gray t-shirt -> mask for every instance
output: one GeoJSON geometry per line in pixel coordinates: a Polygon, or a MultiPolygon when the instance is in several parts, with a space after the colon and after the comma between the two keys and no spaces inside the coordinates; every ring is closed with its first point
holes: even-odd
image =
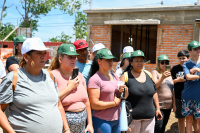
{"type": "Polygon", "coordinates": [[[34,76],[25,71],[24,68],[18,68],[18,73],[17,84],[13,95],[12,85],[13,73],[14,72],[10,72],[3,80],[0,86],[0,104],[5,104],[10,103],[9,108],[10,112],[8,116],[8,120],[11,125],[16,132],[17,133],[62,133],[63,127],[61,115],[58,109],[58,101],[59,95],[57,86],[56,82],[54,83],[47,71],[42,69],[40,74],[38,76],[34,76]]]}

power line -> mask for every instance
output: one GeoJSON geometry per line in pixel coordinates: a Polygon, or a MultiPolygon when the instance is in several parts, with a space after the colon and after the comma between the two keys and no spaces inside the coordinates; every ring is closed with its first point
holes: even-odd
{"type": "Polygon", "coordinates": [[[73,25],[60,25],[58,26],[37,26],[40,27],[57,27],[70,26],[75,26],[73,25]]]}

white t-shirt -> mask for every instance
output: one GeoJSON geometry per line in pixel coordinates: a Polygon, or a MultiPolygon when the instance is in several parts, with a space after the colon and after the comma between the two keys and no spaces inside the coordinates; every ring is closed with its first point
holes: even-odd
{"type": "Polygon", "coordinates": [[[2,78],[6,76],[6,73],[5,68],[1,60],[0,61],[0,78],[2,78]]]}
{"type": "Polygon", "coordinates": [[[119,77],[121,76],[124,71],[124,70],[120,68],[116,70],[115,74],[119,77]]]}

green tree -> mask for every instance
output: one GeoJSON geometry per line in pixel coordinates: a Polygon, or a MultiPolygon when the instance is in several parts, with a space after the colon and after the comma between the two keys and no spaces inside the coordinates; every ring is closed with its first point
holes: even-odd
{"type": "Polygon", "coordinates": [[[56,3],[56,1],[54,0],[20,0],[19,3],[21,3],[21,6],[24,11],[24,13],[20,12],[20,11],[16,5],[17,12],[18,11],[22,18],[21,17],[21,22],[20,27],[30,27],[31,19],[33,19],[32,23],[33,25],[33,30],[32,28],[33,32],[35,29],[37,32],[38,23],[38,19],[39,19],[41,15],[47,15],[50,10],[51,12],[52,7],[55,7],[56,3]]]}
{"type": "Polygon", "coordinates": [[[85,14],[81,12],[77,12],[77,17],[75,21],[75,23],[73,29],[75,32],[75,34],[74,34],[78,40],[79,39],[86,38],[87,34],[87,18],[86,14],[85,14]]]}
{"type": "Polygon", "coordinates": [[[22,8],[24,11],[24,13],[20,12],[17,6],[16,8],[17,10],[22,17],[21,22],[21,27],[30,27],[30,22],[31,18],[33,20],[32,23],[34,25],[33,27],[33,31],[36,30],[37,32],[37,27],[40,26],[36,23],[38,23],[38,19],[42,16],[40,15],[46,16],[48,13],[52,8],[59,9],[65,13],[72,15],[74,14],[74,10],[78,10],[81,8],[82,4],[86,4],[90,3],[86,0],[19,0],[19,3],[21,3],[22,8]]]}
{"type": "MultiPolygon", "coordinates": [[[[16,27],[14,25],[10,23],[5,23],[7,24],[2,24],[0,28],[0,40],[2,40],[16,27]]],[[[14,41],[14,37],[16,37],[16,32],[14,32],[5,40],[8,41],[14,41]]]]}
{"type": "Polygon", "coordinates": [[[3,1],[3,2],[1,14],[0,19],[0,27],[1,25],[2,19],[6,16],[6,12],[4,15],[4,11],[6,11],[7,7],[6,5],[5,7],[6,0],[3,1]]]}
{"type": "Polygon", "coordinates": [[[61,42],[65,43],[68,42],[66,43],[71,43],[72,36],[71,38],[68,34],[67,36],[63,31],[61,34],[61,36],[57,36],[52,38],[49,38],[49,41],[52,42],[61,42]]]}

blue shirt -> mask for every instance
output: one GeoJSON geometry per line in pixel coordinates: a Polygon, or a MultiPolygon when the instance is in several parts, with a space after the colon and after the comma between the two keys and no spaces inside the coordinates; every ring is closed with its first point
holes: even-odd
{"type": "Polygon", "coordinates": [[[89,76],[90,69],[91,67],[92,61],[91,61],[88,63],[81,63],[77,60],[76,66],[79,68],[79,73],[80,71],[83,75],[85,79],[86,83],[86,86],[88,84],[89,76]]]}
{"type": "MultiPolygon", "coordinates": [[[[184,86],[184,90],[182,92],[182,99],[187,100],[200,100],[200,80],[198,79],[196,80],[186,80],[184,86]]],[[[190,74],[190,69],[195,68],[195,67],[200,68],[200,62],[197,63],[193,62],[190,58],[190,60],[184,63],[183,66],[184,74],[187,75],[185,74],[190,74]]],[[[200,73],[196,72],[195,75],[200,75],[200,73]]]]}

